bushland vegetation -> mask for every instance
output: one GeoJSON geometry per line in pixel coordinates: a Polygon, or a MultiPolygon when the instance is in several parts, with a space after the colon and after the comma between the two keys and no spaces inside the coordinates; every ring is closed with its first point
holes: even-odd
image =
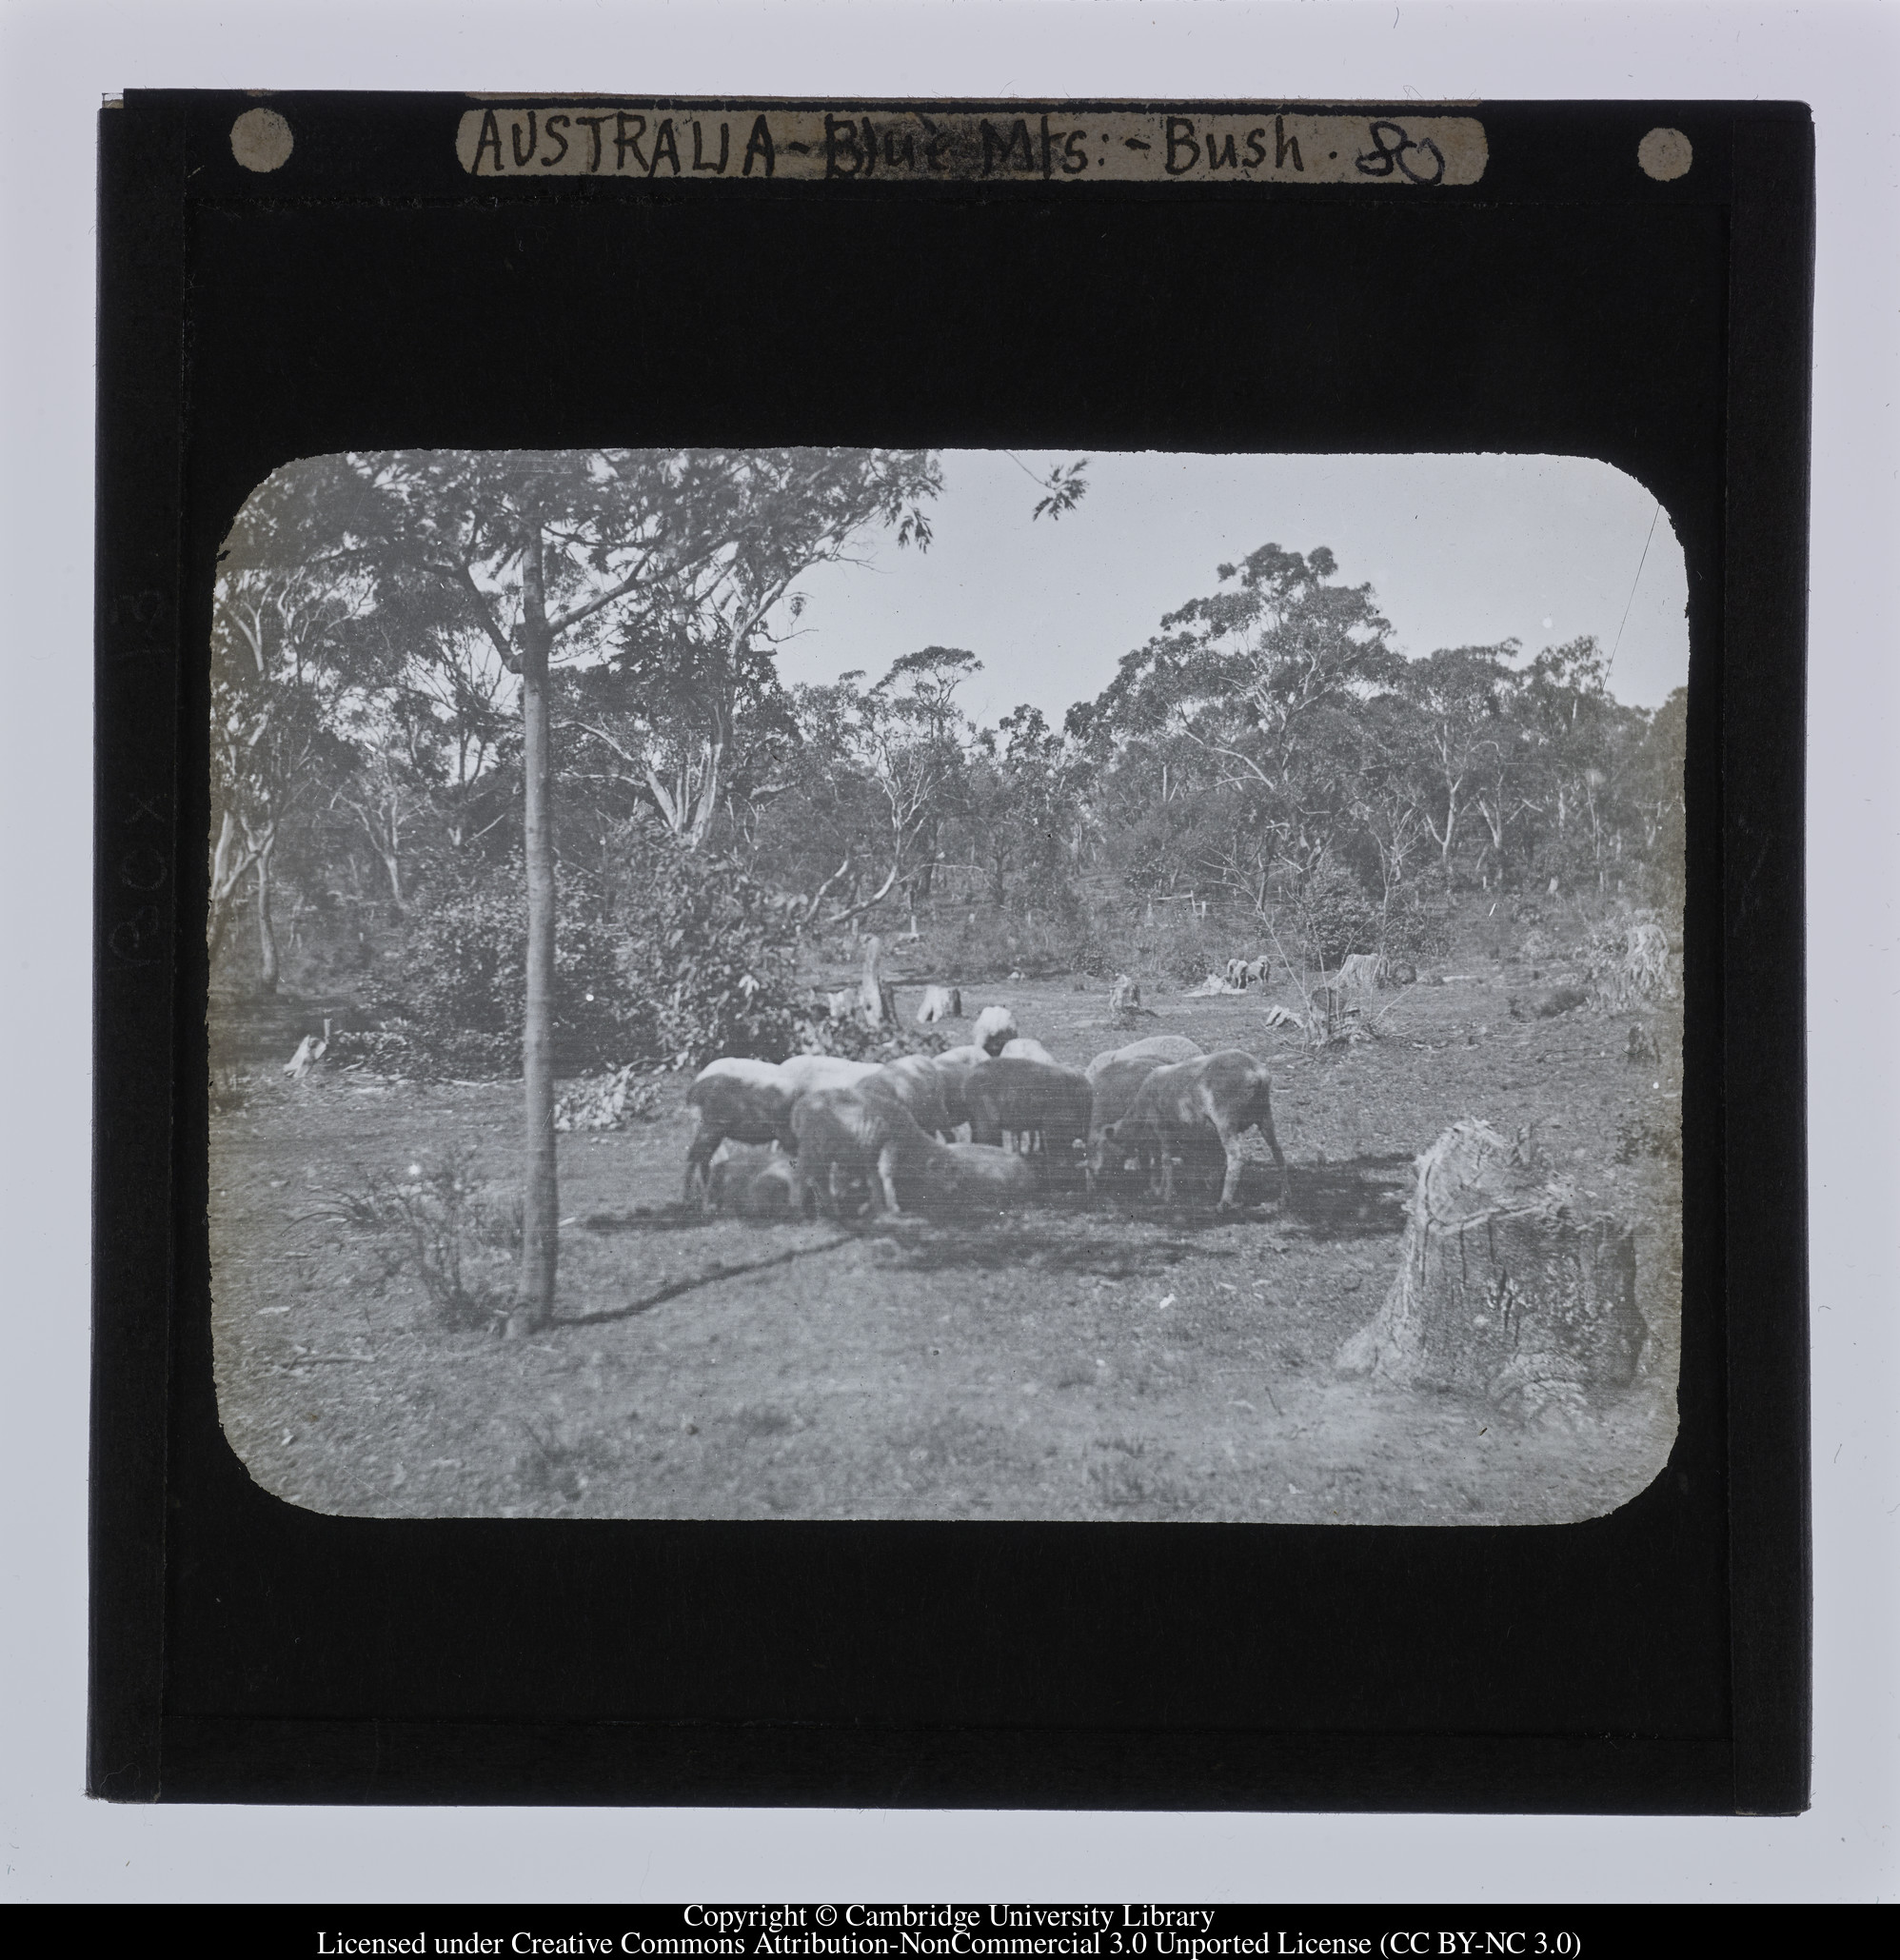
{"type": "MultiPolygon", "coordinates": [[[[980,727],[962,704],[992,648],[894,647],[884,671],[789,685],[777,657],[802,608],[797,581],[881,531],[922,550],[941,476],[927,450],[347,454],[291,465],[259,489],[227,543],[213,613],[209,945],[214,997],[320,996],[338,1012],[339,1040],[395,1075],[528,1078],[530,1146],[524,1303],[530,1318],[551,1310],[553,1073],[693,1067],[720,1053],[771,1058],[844,1039],[813,995],[816,976],[856,964],[864,934],[908,953],[920,979],[1131,975],[1155,989],[1190,984],[1239,951],[1324,971],[1356,952],[1432,961],[1476,920],[1509,921],[1567,905],[1580,923],[1643,907],[1672,936],[1682,907],[1684,694],[1653,712],[1615,700],[1603,649],[1588,635],[1532,652],[1514,641],[1401,656],[1375,591],[1326,549],[1260,544],[1122,651],[1109,684],[1054,726],[1031,704],[980,727]]],[[[1036,515],[1071,509],[1087,483],[1079,465],[1058,474],[1036,515]]]]}

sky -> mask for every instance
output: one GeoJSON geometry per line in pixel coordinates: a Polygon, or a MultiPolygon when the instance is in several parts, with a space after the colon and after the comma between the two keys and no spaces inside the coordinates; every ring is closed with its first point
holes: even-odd
{"type": "Polygon", "coordinates": [[[1059,727],[1071,703],[1098,695],[1124,653],[1145,642],[1167,611],[1218,588],[1217,568],[1268,543],[1304,552],[1329,545],[1346,584],[1372,583],[1397,649],[1414,658],[1439,647],[1519,640],[1525,658],[1588,632],[1616,653],[1611,683],[1618,699],[1653,708],[1687,679],[1686,568],[1668,516],[1645,487],[1607,464],[1579,457],[1497,455],[1188,455],[1133,451],[1091,455],[1084,501],[1058,521],[1032,520],[1039,477],[1074,452],[942,451],[944,490],[930,511],[935,539],[927,553],[899,548],[886,533],[862,540],[854,563],[821,567],[798,583],[808,604],[780,659],[786,682],[827,682],[853,668],[879,678],[897,656],[932,644],[967,648],[984,663],[961,695],[966,711],[984,725],[1028,702],[1059,727]]]}

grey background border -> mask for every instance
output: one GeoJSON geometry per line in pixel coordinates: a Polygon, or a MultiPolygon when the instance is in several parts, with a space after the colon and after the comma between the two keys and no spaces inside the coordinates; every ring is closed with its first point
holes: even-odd
{"type": "Polygon", "coordinates": [[[543,7],[527,39],[519,9],[488,5],[55,5],[13,0],[0,13],[0,53],[12,125],[3,225],[9,589],[10,769],[4,987],[12,1090],[4,1129],[10,1311],[0,1322],[8,1508],[0,1527],[6,1739],[0,1746],[0,1898],[340,1900],[922,1896],[1395,1899],[1866,1899],[1896,1891],[1895,1517],[1900,1511],[1894,1432],[1900,1070],[1893,1014],[1900,685],[1892,654],[1900,528],[1895,156],[1900,126],[1900,10],[1882,7],[1310,6],[817,5],[543,7]],[[125,86],[491,87],[846,93],[1231,93],[1258,94],[1800,97],[1814,105],[1819,156],[1810,839],[1816,1651],[1815,1809],[1800,1820],[1240,1817],[961,1813],[247,1810],[95,1806],[83,1799],[89,772],[92,129],[99,97],[125,86]]]}

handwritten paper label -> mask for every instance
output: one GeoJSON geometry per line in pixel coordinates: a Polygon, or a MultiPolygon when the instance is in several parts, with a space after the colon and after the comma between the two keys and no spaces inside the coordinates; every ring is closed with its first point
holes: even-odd
{"type": "Polygon", "coordinates": [[[481,177],[585,176],[692,181],[1087,182],[1380,184],[1417,187],[1475,184],[1489,156],[1482,124],[1472,116],[1376,109],[1317,114],[1281,107],[1211,110],[1202,106],[1095,111],[1075,106],[937,109],[928,106],[790,108],[765,103],[605,105],[558,103],[471,109],[459,122],[456,151],[465,170],[481,177]]]}

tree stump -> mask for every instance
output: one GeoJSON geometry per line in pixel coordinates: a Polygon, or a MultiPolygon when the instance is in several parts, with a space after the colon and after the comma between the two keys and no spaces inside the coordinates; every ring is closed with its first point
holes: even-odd
{"type": "Polygon", "coordinates": [[[1479,1120],[1455,1123],[1419,1158],[1397,1277],[1375,1317],[1337,1351],[1338,1371],[1407,1387],[1429,1387],[1468,1392],[1520,1418],[1583,1413],[1587,1389],[1624,1386],[1632,1381],[1647,1328],[1636,1308],[1634,1234],[1613,1217],[1576,1217],[1573,1189],[1534,1163],[1525,1137],[1510,1143],[1479,1120]]]}
{"type": "Polygon", "coordinates": [[[872,1026],[893,1024],[896,1020],[894,989],[881,975],[881,942],[878,936],[868,938],[860,992],[860,1003],[866,1020],[872,1026]]]}

